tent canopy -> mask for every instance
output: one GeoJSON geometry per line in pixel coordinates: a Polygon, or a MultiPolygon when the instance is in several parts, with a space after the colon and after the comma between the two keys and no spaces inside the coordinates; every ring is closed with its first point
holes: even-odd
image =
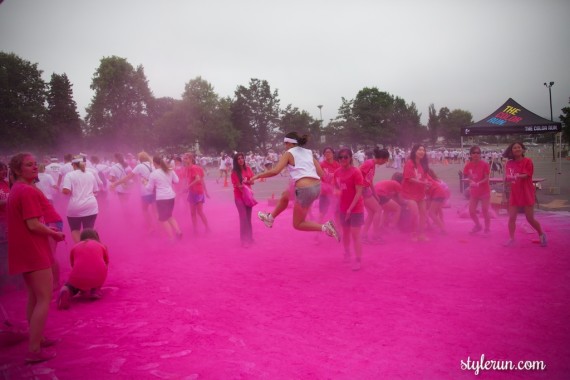
{"type": "Polygon", "coordinates": [[[541,117],[526,109],[511,98],[509,98],[505,103],[494,112],[487,117],[472,125],[461,128],[461,136],[497,135],[514,134],[537,134],[553,132],[561,132],[562,127],[560,122],[554,122],[541,117]]]}

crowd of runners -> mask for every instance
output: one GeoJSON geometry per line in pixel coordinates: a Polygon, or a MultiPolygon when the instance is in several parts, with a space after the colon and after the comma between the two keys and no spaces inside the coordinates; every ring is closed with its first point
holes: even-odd
{"type": "MultiPolygon", "coordinates": [[[[394,147],[386,149],[375,148],[369,151],[326,147],[319,153],[305,148],[309,137],[292,132],[284,136],[281,155],[272,150],[265,155],[241,152],[223,153],[215,158],[189,152],[166,157],[141,151],[137,155],[117,153],[106,158],[82,153],[64,155],[61,162],[57,156],[38,159],[31,153],[21,153],[0,161],[0,241],[7,242],[8,250],[2,257],[2,279],[8,274],[22,274],[28,291],[29,355],[26,360],[32,363],[47,360],[55,356],[50,347],[58,343],[42,335],[53,288],[59,287],[58,308],[65,309],[70,306],[70,298],[80,293],[91,298],[100,298],[99,290],[106,278],[109,259],[106,246],[100,240],[96,228],[100,205],[115,196],[125,213],[129,212],[128,199],[138,196],[142,215],[141,223],[148,233],[159,234],[174,245],[185,236],[173,214],[175,199],[184,197],[189,207],[194,234],[209,234],[210,228],[204,205],[209,194],[205,177],[213,171],[217,186],[232,186],[242,247],[247,249],[254,244],[251,219],[256,202],[252,188],[255,183],[277,175],[286,175],[291,179],[271,211],[258,210],[257,217],[270,229],[289,204],[293,203],[292,227],[301,231],[316,231],[342,242],[345,260],[356,271],[361,268],[362,244],[381,244],[394,228],[408,233],[412,242],[424,242],[429,240],[426,230],[445,235],[447,231],[443,209],[450,196],[448,186],[437,176],[438,166],[452,163],[464,165],[462,173],[470,194],[469,214],[474,224],[470,234],[490,233],[490,177],[495,173],[502,173],[510,193],[507,247],[514,245],[517,214],[521,212],[536,231],[541,245],[547,247],[547,238],[534,214],[533,162],[524,156],[526,149],[521,142],[512,143],[504,152],[485,151],[474,145],[467,151],[428,150],[420,143],[406,150],[394,147]],[[72,272],[68,280],[62,282],[54,252],[57,242],[64,240],[68,228],[74,244],[71,250],[72,272]],[[375,169],[384,164],[396,169],[391,179],[375,182],[375,169]],[[479,203],[483,222],[479,218],[479,203]]],[[[106,213],[116,209],[103,208],[106,213]]]]}

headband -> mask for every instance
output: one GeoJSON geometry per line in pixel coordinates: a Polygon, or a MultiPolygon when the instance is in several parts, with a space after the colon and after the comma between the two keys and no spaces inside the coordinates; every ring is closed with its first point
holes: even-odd
{"type": "Polygon", "coordinates": [[[286,137],[284,138],[284,142],[292,143],[294,144],[298,144],[298,141],[295,139],[290,138],[286,137]]]}

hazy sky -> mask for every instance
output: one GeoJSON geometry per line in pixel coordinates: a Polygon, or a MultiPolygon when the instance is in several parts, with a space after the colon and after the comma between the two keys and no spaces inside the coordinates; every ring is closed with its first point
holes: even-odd
{"type": "Polygon", "coordinates": [[[325,123],[336,116],[342,97],[352,100],[363,87],[375,87],[416,105],[426,124],[429,105],[470,111],[476,121],[488,115],[510,97],[537,114],[550,119],[548,90],[542,83],[553,81],[552,94],[554,117],[557,121],[562,109],[570,104],[570,0],[318,0],[210,0],[206,1],[176,0],[149,1],[145,0],[4,0],[0,7],[0,51],[11,52],[39,66],[48,82],[52,73],[66,73],[73,85],[74,98],[83,117],[93,95],[90,84],[101,58],[115,55],[125,58],[134,66],[143,65],[151,89],[155,97],[167,96],[179,99],[187,82],[199,76],[211,83],[219,96],[232,96],[238,85],[248,86],[250,78],[267,80],[272,89],[278,89],[282,108],[289,104],[307,111],[316,119],[320,118],[317,105],[323,105],[322,114],[325,123]]]}

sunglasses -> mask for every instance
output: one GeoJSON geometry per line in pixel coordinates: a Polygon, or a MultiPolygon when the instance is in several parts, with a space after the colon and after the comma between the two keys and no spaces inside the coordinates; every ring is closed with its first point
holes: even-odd
{"type": "Polygon", "coordinates": [[[348,159],[351,158],[347,155],[341,155],[340,154],[339,159],[348,159]]]}
{"type": "Polygon", "coordinates": [[[481,154],[481,152],[479,151],[475,151],[470,154],[481,154]]]}

